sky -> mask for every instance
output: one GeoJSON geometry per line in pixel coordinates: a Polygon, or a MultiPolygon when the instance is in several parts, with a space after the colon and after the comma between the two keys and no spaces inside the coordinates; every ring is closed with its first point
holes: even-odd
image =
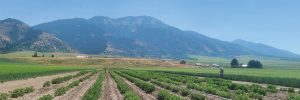
{"type": "Polygon", "coordinates": [[[300,0],[0,0],[0,20],[8,18],[13,18],[18,19],[32,26],[34,25],[59,19],[65,19],[78,17],[81,18],[90,18],[94,16],[105,16],[114,18],[118,18],[128,16],[152,16],[162,21],[167,24],[183,30],[190,30],[195,31],[213,38],[215,38],[226,41],[231,41],[237,39],[242,39],[253,42],[266,44],[274,47],[291,51],[300,55],[300,5],[300,0]]]}

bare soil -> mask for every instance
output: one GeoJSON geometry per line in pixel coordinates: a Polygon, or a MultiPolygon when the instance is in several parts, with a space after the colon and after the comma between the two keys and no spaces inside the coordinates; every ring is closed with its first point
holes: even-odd
{"type": "Polygon", "coordinates": [[[284,92],[280,92],[276,93],[267,93],[267,95],[262,99],[267,100],[288,100],[288,93],[284,92]]]}
{"type": "Polygon", "coordinates": [[[81,100],[81,99],[86,91],[95,83],[98,77],[98,75],[96,74],[94,75],[88,79],[83,82],[79,84],[80,85],[76,87],[67,92],[65,95],[54,98],[53,100],[81,100]]]}
{"type": "Polygon", "coordinates": [[[69,75],[74,75],[79,72],[67,72],[69,73],[58,74],[56,75],[44,76],[33,78],[26,79],[22,80],[18,80],[5,82],[1,84],[0,85],[0,93],[4,93],[15,90],[15,89],[28,87],[32,86],[36,89],[42,88],[44,82],[47,81],[51,80],[58,77],[61,77],[69,75]]]}
{"type": "Polygon", "coordinates": [[[101,97],[100,96],[99,100],[123,100],[124,97],[122,95],[119,91],[117,87],[117,84],[116,83],[108,72],[106,72],[105,77],[105,79],[102,84],[103,84],[102,88],[101,97]]]}
{"type": "Polygon", "coordinates": [[[87,76],[89,74],[85,74],[85,75],[78,77],[72,79],[67,81],[60,84],[53,84],[49,87],[43,87],[35,90],[33,93],[27,94],[22,97],[16,98],[16,100],[28,100],[33,99],[31,100],[36,100],[42,96],[45,95],[49,94],[53,96],[54,96],[54,94],[55,90],[59,88],[60,87],[64,87],[76,80],[78,80],[83,77],[87,76]]]}
{"type": "Polygon", "coordinates": [[[133,90],[133,92],[134,92],[139,95],[142,100],[157,100],[155,96],[152,94],[148,94],[146,93],[138,87],[126,79],[124,78],[122,78],[124,81],[129,87],[129,88],[133,90]]]}

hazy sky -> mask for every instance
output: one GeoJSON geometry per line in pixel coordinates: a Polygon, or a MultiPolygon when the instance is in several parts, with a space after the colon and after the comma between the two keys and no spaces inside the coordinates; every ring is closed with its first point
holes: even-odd
{"type": "Polygon", "coordinates": [[[192,30],[211,37],[223,40],[230,41],[239,38],[246,40],[267,44],[279,48],[288,50],[300,54],[300,0],[0,0],[0,20],[7,18],[15,18],[23,21],[31,25],[35,25],[41,23],[58,19],[79,17],[84,18],[89,18],[95,16],[106,16],[116,18],[127,16],[136,16],[143,15],[152,16],[161,20],[167,24],[177,27],[183,30],[192,30]]]}

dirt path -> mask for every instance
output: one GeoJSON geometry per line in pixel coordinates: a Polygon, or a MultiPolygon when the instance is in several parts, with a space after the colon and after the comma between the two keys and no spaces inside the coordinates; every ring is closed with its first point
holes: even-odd
{"type": "Polygon", "coordinates": [[[55,78],[64,76],[69,75],[73,75],[79,72],[70,72],[68,73],[58,74],[56,75],[44,76],[33,78],[26,79],[24,80],[18,80],[5,82],[0,84],[0,93],[4,93],[15,90],[15,89],[28,87],[32,86],[36,89],[42,88],[44,82],[47,81],[51,80],[55,78]]]}
{"type": "Polygon", "coordinates": [[[105,80],[103,81],[102,92],[101,92],[102,94],[100,98],[98,99],[101,100],[123,100],[123,96],[122,95],[119,91],[117,87],[117,85],[113,79],[112,78],[111,76],[107,71],[105,75],[105,80]]]}
{"type": "Polygon", "coordinates": [[[87,90],[94,84],[98,77],[98,74],[96,74],[94,75],[88,79],[83,82],[79,84],[80,85],[76,87],[67,92],[65,95],[54,98],[53,100],[81,100],[82,97],[87,90]]]}
{"type": "Polygon", "coordinates": [[[28,100],[33,99],[31,100],[36,100],[40,97],[44,95],[45,95],[49,94],[53,96],[56,89],[58,89],[60,87],[64,87],[71,83],[72,82],[88,75],[90,74],[88,73],[79,77],[77,77],[67,81],[60,84],[53,84],[49,87],[43,87],[36,90],[32,93],[24,95],[25,96],[14,99],[16,100],[28,100]]]}
{"type": "Polygon", "coordinates": [[[135,85],[126,79],[124,78],[122,78],[124,81],[129,87],[129,88],[133,90],[133,92],[134,92],[139,95],[142,100],[157,100],[156,97],[150,94],[145,93],[145,92],[135,85]]]}

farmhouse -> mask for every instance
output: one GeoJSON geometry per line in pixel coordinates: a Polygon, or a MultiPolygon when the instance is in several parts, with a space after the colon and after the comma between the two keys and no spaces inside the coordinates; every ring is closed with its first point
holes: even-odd
{"type": "Polygon", "coordinates": [[[200,66],[205,67],[209,67],[209,65],[200,63],[195,63],[194,66],[200,66]]]}
{"type": "Polygon", "coordinates": [[[217,64],[213,64],[210,66],[215,67],[219,67],[221,66],[217,64]]]}
{"type": "Polygon", "coordinates": [[[246,64],[242,64],[241,67],[248,67],[248,65],[246,64]]]}
{"type": "Polygon", "coordinates": [[[76,56],[76,58],[91,58],[89,56],[85,56],[79,55],[80,56],[76,56]]]}

